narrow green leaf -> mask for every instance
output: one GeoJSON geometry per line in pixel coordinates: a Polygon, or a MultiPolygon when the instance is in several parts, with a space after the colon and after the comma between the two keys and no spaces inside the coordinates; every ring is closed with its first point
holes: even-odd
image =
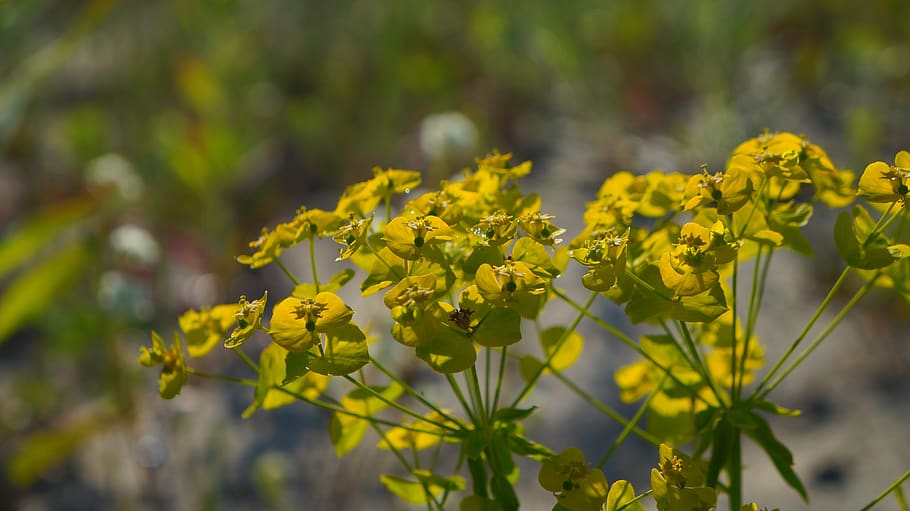
{"type": "Polygon", "coordinates": [[[50,256],[14,279],[8,286],[0,299],[0,343],[7,339],[13,332],[34,319],[52,303],[55,297],[61,293],[70,281],[82,273],[91,260],[89,248],[82,244],[75,244],[50,256]]]}
{"type": "Polygon", "coordinates": [[[775,438],[769,424],[761,417],[751,412],[751,427],[742,430],[766,452],[786,483],[799,494],[805,502],[808,502],[807,491],[792,467],[793,463],[792,454],[787,447],[775,438]]]}
{"type": "Polygon", "coordinates": [[[494,474],[491,480],[491,489],[494,497],[504,511],[517,511],[519,508],[519,500],[512,485],[505,476],[498,474],[494,474]]]}

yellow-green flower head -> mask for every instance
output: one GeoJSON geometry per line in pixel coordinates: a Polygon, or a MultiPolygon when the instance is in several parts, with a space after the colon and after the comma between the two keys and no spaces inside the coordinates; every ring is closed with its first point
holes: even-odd
{"type": "Polygon", "coordinates": [[[311,298],[288,297],[276,304],[272,312],[269,334],[276,343],[289,351],[306,351],[319,343],[319,334],[345,325],[349,323],[354,313],[352,309],[345,304],[339,296],[329,292],[322,292],[311,298]]]}
{"type": "Polygon", "coordinates": [[[396,255],[407,260],[416,260],[420,259],[423,248],[430,245],[454,239],[454,231],[440,218],[436,216],[422,216],[414,218],[397,217],[387,224],[384,231],[384,239],[389,249],[396,255]]]}
{"type": "MultiPolygon", "coordinates": [[[[757,504],[753,502],[749,504],[743,505],[740,509],[740,511],[768,511],[768,508],[766,507],[760,509],[757,504]]],[[[778,507],[770,511],[779,511],[778,507]]]]}
{"type": "Polygon", "coordinates": [[[356,218],[354,214],[350,214],[348,223],[340,228],[333,236],[334,241],[344,246],[344,248],[339,249],[339,256],[335,261],[340,261],[350,258],[363,244],[369,233],[372,223],[373,217],[372,213],[368,218],[356,218]]]}
{"type": "Polygon", "coordinates": [[[235,348],[239,346],[251,337],[255,330],[259,329],[261,324],[261,318],[264,311],[267,300],[268,293],[266,290],[262,297],[252,301],[248,301],[246,296],[241,296],[238,305],[236,306],[235,319],[237,325],[231,333],[230,337],[223,343],[226,348],[235,348]]]}
{"type": "Polygon", "coordinates": [[[488,245],[502,245],[512,240],[516,234],[519,225],[515,218],[501,210],[481,219],[471,230],[474,234],[482,238],[483,242],[488,245]]]}
{"type": "Polygon", "coordinates": [[[485,263],[479,266],[475,275],[475,282],[482,297],[489,302],[507,305],[516,303],[522,296],[535,295],[543,293],[545,284],[544,280],[533,272],[528,264],[520,261],[507,260],[501,265],[495,266],[485,263]]]}
{"type": "Polygon", "coordinates": [[[910,151],[900,151],[895,157],[894,166],[880,161],[869,164],[865,169],[859,181],[858,188],[858,195],[865,198],[871,202],[882,203],[889,203],[897,201],[906,207],[908,203],[908,196],[910,196],[910,151]]]}
{"type": "Polygon", "coordinates": [[[569,256],[590,269],[582,279],[583,285],[588,289],[601,292],[609,290],[615,283],[618,274],[624,271],[626,260],[626,249],[628,242],[629,228],[622,234],[618,234],[615,229],[599,232],[596,238],[584,240],[582,246],[571,251],[569,256]]]}
{"type": "Polygon", "coordinates": [[[546,245],[554,245],[563,241],[558,236],[564,233],[565,229],[559,228],[549,221],[556,217],[536,210],[535,212],[519,217],[519,223],[521,227],[527,235],[539,243],[546,245]]]}
{"type": "Polygon", "coordinates": [[[478,173],[488,173],[494,175],[501,176],[507,179],[517,179],[526,175],[530,172],[532,164],[529,160],[515,166],[510,166],[509,163],[512,157],[512,153],[501,154],[495,150],[494,153],[484,158],[477,161],[477,167],[478,173]]]}
{"type": "Polygon", "coordinates": [[[652,469],[651,476],[651,485],[654,497],[659,511],[708,511],[716,505],[716,491],[712,488],[704,487],[705,481],[704,474],[688,456],[662,443],[659,448],[659,459],[658,468],[652,469]]]}
{"type": "Polygon", "coordinates": [[[377,167],[373,169],[374,176],[372,179],[347,187],[337,205],[335,212],[343,216],[353,214],[360,217],[364,217],[373,212],[380,203],[395,194],[408,193],[420,185],[421,180],[420,173],[416,171],[393,169],[383,170],[377,167]]]}
{"type": "Polygon", "coordinates": [[[399,323],[409,324],[419,320],[423,308],[435,294],[437,280],[435,275],[430,274],[416,277],[406,277],[384,294],[384,303],[392,312],[393,319],[399,323]]]}
{"type": "Polygon", "coordinates": [[[160,335],[152,331],[152,350],[144,346],[140,347],[139,363],[146,367],[153,367],[159,364],[163,367],[159,376],[159,395],[166,400],[177,396],[186,380],[186,366],[181,337],[175,333],[174,342],[169,349],[166,345],[160,335]]]}
{"type": "Polygon", "coordinates": [[[420,216],[435,216],[440,218],[449,226],[457,225],[463,215],[463,210],[460,205],[458,198],[448,191],[448,183],[444,182],[442,184],[443,190],[425,193],[416,199],[407,203],[404,209],[409,214],[414,214],[420,216]]]}
{"type": "Polygon", "coordinates": [[[603,473],[598,469],[590,469],[585,462],[582,452],[576,448],[570,448],[542,463],[538,476],[540,486],[553,493],[562,507],[572,511],[598,511],[602,509],[608,493],[608,483],[603,473]]]}
{"type": "Polygon", "coordinates": [[[715,204],[718,213],[723,215],[730,214],[738,210],[750,200],[753,192],[753,185],[747,173],[737,168],[733,168],[727,172],[717,172],[712,175],[707,171],[707,167],[703,165],[703,174],[692,176],[687,183],[684,195],[686,200],[684,210],[691,210],[709,204],[715,204]]]}
{"type": "Polygon", "coordinates": [[[708,290],[718,281],[719,275],[716,270],[717,264],[717,259],[711,245],[713,238],[712,232],[709,228],[690,222],[683,226],[677,243],[671,251],[662,254],[659,261],[659,268],[662,280],[667,287],[674,290],[678,296],[688,296],[695,295],[708,290]]]}
{"type": "Polygon", "coordinates": [[[178,320],[180,327],[186,337],[188,354],[192,357],[199,357],[203,356],[213,349],[215,345],[226,337],[228,328],[237,321],[236,314],[238,310],[238,304],[223,304],[197,311],[189,310],[180,316],[178,320]]]}
{"type": "Polygon", "coordinates": [[[291,222],[280,224],[276,227],[281,243],[285,248],[293,246],[306,239],[312,239],[317,236],[324,236],[338,229],[343,222],[343,217],[337,213],[316,209],[308,209],[302,206],[296,213],[295,217],[291,222]]]}
{"type": "Polygon", "coordinates": [[[276,231],[269,231],[267,228],[263,227],[259,238],[249,243],[249,247],[256,250],[250,255],[241,255],[237,257],[237,261],[254,269],[262,267],[272,263],[280,256],[283,247],[280,233],[276,231]]]}

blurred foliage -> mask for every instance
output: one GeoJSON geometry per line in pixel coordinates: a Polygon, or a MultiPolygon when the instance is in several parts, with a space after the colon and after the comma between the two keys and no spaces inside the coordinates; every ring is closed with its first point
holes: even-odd
{"type": "Polygon", "coordinates": [[[849,168],[907,146],[910,99],[910,3],[900,0],[868,0],[860,9],[846,0],[746,3],[570,0],[530,3],[515,0],[446,2],[304,1],[32,0],[0,3],[0,363],[3,388],[20,389],[0,407],[0,458],[22,457],[22,438],[56,429],[67,439],[81,438],[89,419],[66,420],[63,413],[82,402],[113,401],[123,420],[132,416],[133,358],[138,342],[131,328],[146,330],[158,317],[230,295],[231,289],[212,289],[210,274],[250,279],[232,259],[264,224],[295,209],[305,195],[318,208],[321,190],[365,178],[373,165],[430,169],[438,178],[470,162],[464,158],[499,147],[523,158],[569,157],[581,146],[598,173],[641,163],[627,149],[636,137],[666,142],[680,165],[718,164],[733,145],[765,128],[802,131],[832,150],[834,160],[849,168]],[[420,123],[434,113],[462,112],[479,135],[455,140],[453,153],[427,151],[420,123]]]}

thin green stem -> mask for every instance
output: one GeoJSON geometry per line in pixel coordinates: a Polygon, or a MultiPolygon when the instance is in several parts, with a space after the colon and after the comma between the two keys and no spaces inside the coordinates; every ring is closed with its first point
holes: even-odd
{"type": "Polygon", "coordinates": [[[190,367],[186,367],[185,370],[187,374],[203,378],[251,386],[255,386],[259,383],[255,380],[239,378],[224,375],[214,374],[196,370],[190,367]]]}
{"type": "Polygon", "coordinates": [[[839,324],[865,294],[873,288],[875,282],[881,274],[879,273],[865,284],[830,322],[827,326],[810,344],[775,380],[766,387],[760,396],[764,398],[813,352],[839,324]]]}
{"type": "Polygon", "coordinates": [[[338,405],[324,402],[306,396],[274,384],[271,388],[284,393],[309,404],[326,410],[375,423],[393,427],[398,427],[412,432],[441,437],[443,438],[453,436],[444,431],[434,430],[428,430],[375,417],[348,410],[338,405]]]}
{"type": "Polygon", "coordinates": [[[633,417],[628,422],[619,436],[614,441],[610,448],[598,461],[595,465],[596,468],[602,468],[612,455],[625,440],[633,430],[635,426],[641,419],[656,394],[661,391],[667,380],[667,376],[665,374],[655,389],[641,405],[633,417]]]}
{"type": "Polygon", "coordinates": [[[874,499],[867,505],[860,509],[860,511],[867,511],[873,507],[879,502],[892,492],[898,489],[910,476],[910,471],[908,471],[897,479],[887,488],[878,496],[874,499]]]}
{"type": "Polygon", "coordinates": [[[315,241],[313,237],[309,237],[309,251],[311,268],[311,272],[314,285],[317,293],[321,292],[320,291],[320,282],[318,278],[318,274],[317,269],[315,251],[315,241]]]}
{"type": "Polygon", "coordinates": [[[637,343],[621,331],[585,309],[579,304],[563,293],[554,288],[553,293],[578,311],[583,311],[583,314],[604,330],[613,335],[628,347],[647,360],[664,373],[669,375],[672,381],[682,388],[686,389],[692,397],[701,401],[708,406],[714,406],[709,402],[695,390],[688,385],[682,382],[679,378],[672,374],[671,368],[668,368],[642,349],[637,343]]]}
{"type": "Polygon", "coordinates": [[[280,268],[296,287],[298,285],[301,283],[298,280],[290,271],[281,261],[277,256],[274,260],[275,264],[280,268]]]}
{"type": "Polygon", "coordinates": [[[252,360],[241,350],[239,346],[231,350],[238,355],[244,363],[248,366],[254,371],[258,373],[259,371],[258,365],[252,360]]]}
{"type": "Polygon", "coordinates": [[[491,395],[491,364],[492,366],[491,358],[491,348],[487,347],[484,348],[485,354],[485,366],[484,389],[484,394],[485,412],[487,416],[492,418],[493,413],[491,395]]]}
{"type": "Polygon", "coordinates": [[[634,505],[644,498],[652,494],[654,491],[649,489],[643,493],[637,496],[633,499],[625,503],[616,509],[616,511],[622,511],[629,507],[634,505]]]}
{"type": "Polygon", "coordinates": [[[479,424],[478,420],[474,415],[472,410],[455,378],[450,374],[447,373],[445,376],[458,400],[461,404],[466,414],[472,423],[476,425],[479,424]]]}
{"type": "MultiPolygon", "coordinates": [[[[748,360],[750,344],[761,306],[763,298],[771,260],[774,252],[772,248],[765,257],[765,262],[760,274],[757,285],[753,280],[752,296],[750,296],[750,303],[749,314],[747,320],[744,342],[743,356],[740,360],[739,378],[737,398],[742,397],[742,390],[744,386],[746,360],[748,360]]],[[[758,267],[760,258],[756,257],[756,268],[758,267]]]]}
{"type": "MultiPolygon", "coordinates": [[[[413,466],[405,458],[400,449],[396,448],[392,442],[388,440],[384,431],[375,424],[371,423],[370,425],[387,447],[399,461],[408,473],[413,474],[415,469],[419,469],[419,458],[416,457],[416,449],[412,448],[415,458],[415,462],[413,466]]],[[[424,493],[427,498],[427,506],[430,511],[434,509],[433,505],[435,505],[435,509],[442,511],[443,509],[433,494],[429,490],[427,483],[421,481],[421,485],[423,489],[424,493]]]]}
{"type": "Polygon", "coordinates": [[[627,419],[617,412],[581,388],[571,380],[567,378],[560,372],[550,368],[556,378],[564,384],[583,400],[593,407],[619,424],[625,427],[631,427],[631,431],[641,438],[655,446],[659,446],[661,443],[659,439],[646,431],[636,426],[634,422],[627,419]]]}
{"type": "Polygon", "coordinates": [[[678,323],[684,339],[690,351],[695,358],[697,365],[696,370],[700,372],[721,406],[723,406],[725,400],[721,392],[717,387],[713,377],[702,359],[700,352],[691,335],[685,322],[679,321],[678,323]]]}
{"type": "Polygon", "coordinates": [[[397,384],[401,386],[406,392],[421,403],[437,413],[444,418],[458,424],[458,420],[424,397],[423,394],[416,390],[385,367],[371,356],[370,361],[375,367],[397,384]]]}
{"type": "Polygon", "coordinates": [[[731,450],[727,468],[729,479],[727,491],[729,497],[730,511],[739,511],[742,505],[742,459],[741,434],[738,428],[733,431],[731,450]]]}
{"type": "Polygon", "coordinates": [[[501,353],[499,369],[495,391],[493,400],[492,409],[495,412],[498,408],[504,376],[505,370],[505,362],[506,364],[508,345],[501,348],[500,354],[501,353]]]}
{"type": "Polygon", "coordinates": [[[737,375],[737,330],[736,326],[739,318],[737,310],[738,301],[737,297],[738,293],[738,256],[733,261],[732,290],[731,305],[732,319],[733,325],[731,329],[730,373],[731,383],[731,400],[733,403],[737,402],[737,397],[735,394],[737,375]]]}
{"type": "Polygon", "coordinates": [[[539,366],[525,384],[522,390],[512,403],[511,407],[516,407],[530,392],[530,390],[543,373],[544,369],[550,365],[552,361],[559,352],[562,346],[583,318],[589,313],[589,309],[598,295],[598,292],[592,292],[585,303],[579,310],[577,315],[570,324],[563,332],[560,337],[554,345],[552,350],[548,355],[543,364],[539,366]]]}
{"type": "Polygon", "coordinates": [[[895,497],[899,505],[900,511],[908,511],[908,504],[901,486],[897,486],[894,491],[895,497]]]}
{"type": "Polygon", "coordinates": [[[344,375],[343,378],[381,401],[387,405],[397,410],[418,420],[454,433],[460,429],[447,424],[431,419],[420,414],[389,399],[367,385],[348,375],[344,375]]]}
{"type": "Polygon", "coordinates": [[[490,419],[486,412],[479,381],[476,369],[476,365],[470,367],[466,375],[466,379],[469,378],[468,383],[469,391],[473,397],[476,415],[480,418],[481,424],[486,425],[490,419]]]}
{"type": "Polygon", "coordinates": [[[810,320],[798,336],[786,351],[764,377],[755,390],[752,395],[759,395],[788,359],[808,334],[811,329],[816,323],[846,280],[852,268],[846,267],[840,275],[826,296],[818,307],[810,320]]]}
{"type": "Polygon", "coordinates": [[[624,273],[627,276],[636,283],[648,291],[653,293],[664,300],[672,303],[676,301],[671,297],[669,297],[660,292],[649,283],[644,280],[636,274],[627,266],[624,273]]]}

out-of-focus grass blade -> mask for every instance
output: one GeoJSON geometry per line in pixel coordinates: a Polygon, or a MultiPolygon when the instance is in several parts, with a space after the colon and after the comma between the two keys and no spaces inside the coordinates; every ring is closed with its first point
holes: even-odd
{"type": "Polygon", "coordinates": [[[0,297],[0,345],[11,334],[23,325],[32,320],[49,305],[71,279],[82,272],[90,260],[90,250],[81,244],[75,244],[47,258],[15,278],[0,297]]]}
{"type": "Polygon", "coordinates": [[[88,216],[99,203],[96,199],[84,197],[57,204],[36,215],[27,221],[17,229],[8,233],[3,233],[4,237],[0,241],[0,278],[4,277],[15,268],[33,258],[40,249],[74,223],[88,216]]]}

